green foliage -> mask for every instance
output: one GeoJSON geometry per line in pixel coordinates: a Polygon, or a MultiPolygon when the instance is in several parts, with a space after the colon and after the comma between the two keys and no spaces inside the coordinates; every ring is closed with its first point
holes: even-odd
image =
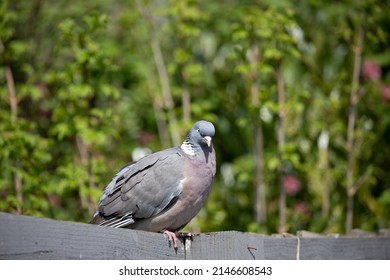
{"type": "Polygon", "coordinates": [[[320,232],[343,232],[346,211],[346,174],[348,166],[347,129],[356,40],[360,28],[365,29],[359,87],[362,95],[357,105],[357,117],[354,133],[354,180],[359,187],[355,193],[354,226],[368,231],[390,226],[390,179],[388,168],[390,164],[389,65],[389,4],[373,0],[339,2],[329,5],[328,1],[231,1],[220,3],[191,0],[162,2],[144,1],[86,1],[70,4],[63,1],[34,1],[2,1],[0,5],[0,171],[0,210],[77,221],[89,221],[104,188],[121,165],[132,160],[132,151],[137,147],[147,147],[155,151],[172,144],[172,131],[179,131],[181,137],[196,119],[209,119],[216,124],[217,133],[214,142],[217,153],[218,169],[211,197],[196,221],[188,226],[188,230],[236,230],[272,233],[278,229],[278,187],[280,166],[299,183],[296,190],[287,195],[287,230],[291,232],[302,229],[320,232]],[[267,221],[257,225],[254,216],[255,123],[261,121],[264,141],[264,179],[266,187],[267,221]],[[282,161],[278,154],[276,130],[279,108],[275,74],[279,66],[282,72],[285,95],[285,142],[282,161]],[[173,104],[167,107],[161,76],[156,63],[155,42],[161,47],[173,104]],[[365,69],[366,61],[373,61],[374,67],[365,69]],[[173,115],[177,118],[178,124],[171,123],[173,115]],[[327,209],[324,197],[329,197],[327,209]]]}

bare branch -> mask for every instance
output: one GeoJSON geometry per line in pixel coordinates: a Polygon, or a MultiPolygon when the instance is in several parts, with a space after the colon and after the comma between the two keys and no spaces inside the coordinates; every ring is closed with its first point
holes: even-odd
{"type": "Polygon", "coordinates": [[[148,25],[150,32],[151,47],[155,63],[160,81],[163,98],[164,105],[168,112],[168,119],[169,119],[171,135],[174,146],[178,146],[180,143],[180,137],[177,126],[177,121],[174,110],[174,104],[169,83],[169,79],[166,68],[159,42],[155,34],[154,29],[153,19],[148,7],[144,4],[142,0],[137,0],[136,3],[140,12],[143,16],[148,25]]]}
{"type": "MultiPolygon", "coordinates": [[[[266,200],[265,193],[264,170],[264,146],[262,124],[261,120],[258,116],[258,114],[255,114],[254,119],[254,158],[255,166],[254,170],[255,174],[254,178],[255,196],[255,218],[257,223],[266,222],[266,200]]],[[[248,51],[248,61],[251,65],[250,82],[250,101],[252,105],[258,108],[260,104],[259,95],[259,81],[258,76],[259,54],[258,45],[254,42],[251,47],[248,51]]]]}
{"type": "Polygon", "coordinates": [[[7,82],[7,86],[9,91],[9,98],[11,110],[11,120],[12,124],[15,124],[17,119],[18,113],[17,97],[16,92],[15,85],[12,72],[10,67],[6,65],[5,70],[6,78],[7,82]]]}
{"type": "Polygon", "coordinates": [[[355,183],[353,187],[353,195],[357,194],[356,193],[362,186],[367,180],[370,176],[372,172],[372,169],[368,168],[364,173],[363,175],[359,177],[359,178],[355,183]]]}
{"type": "Polygon", "coordinates": [[[279,176],[279,232],[281,233],[286,231],[286,193],[284,187],[282,183],[282,178],[284,173],[283,160],[283,152],[285,144],[285,103],[284,82],[282,74],[282,64],[280,60],[277,64],[276,71],[277,92],[278,98],[278,115],[277,132],[278,152],[278,156],[280,164],[278,178],[279,176]]]}
{"type": "Polygon", "coordinates": [[[353,70],[352,83],[350,97],[350,102],[348,118],[347,139],[347,146],[348,162],[346,178],[347,182],[347,207],[346,230],[347,233],[351,231],[353,226],[353,203],[355,191],[354,184],[354,135],[355,125],[357,117],[356,106],[357,108],[357,103],[360,99],[359,96],[362,95],[358,93],[359,85],[359,79],[361,68],[362,53],[364,32],[362,27],[360,27],[357,35],[356,44],[354,48],[354,63],[353,70]]]}

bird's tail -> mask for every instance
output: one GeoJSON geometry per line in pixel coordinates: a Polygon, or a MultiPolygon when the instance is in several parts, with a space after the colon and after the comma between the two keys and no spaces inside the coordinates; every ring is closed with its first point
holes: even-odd
{"type": "Polygon", "coordinates": [[[93,219],[88,223],[91,224],[99,224],[101,223],[105,220],[104,217],[103,217],[98,214],[96,215],[94,215],[93,219]]]}
{"type": "Polygon", "coordinates": [[[104,217],[97,213],[89,223],[92,224],[96,224],[100,226],[109,227],[122,228],[134,223],[135,222],[133,218],[132,214],[127,214],[121,217],[104,217]]]}

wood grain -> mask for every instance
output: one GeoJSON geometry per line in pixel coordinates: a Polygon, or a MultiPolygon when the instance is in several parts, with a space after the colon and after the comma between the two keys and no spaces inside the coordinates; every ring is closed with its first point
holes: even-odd
{"type": "Polygon", "coordinates": [[[150,259],[161,260],[166,259],[191,260],[204,259],[208,260],[245,259],[249,260],[258,259],[272,260],[315,259],[353,259],[359,259],[390,260],[390,236],[382,234],[387,230],[382,230],[380,235],[335,236],[321,236],[311,234],[266,236],[259,234],[231,231],[196,234],[191,237],[181,238],[178,250],[172,248],[164,234],[124,229],[105,228],[87,224],[16,215],[0,212],[0,259],[135,259],[146,260],[150,259]]]}
{"type": "Polygon", "coordinates": [[[87,224],[60,221],[31,217],[7,214],[0,212],[0,258],[3,259],[184,259],[184,248],[182,243],[177,252],[170,246],[167,239],[163,234],[122,229],[105,228],[87,224]]]}

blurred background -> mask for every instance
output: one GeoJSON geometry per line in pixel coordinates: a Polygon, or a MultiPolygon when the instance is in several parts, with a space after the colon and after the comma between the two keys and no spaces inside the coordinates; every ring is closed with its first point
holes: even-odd
{"type": "Polygon", "coordinates": [[[354,228],[370,231],[390,227],[390,4],[387,0],[335,1],[312,0],[304,1],[208,1],[174,0],[170,1],[118,0],[51,1],[38,0],[0,1],[0,211],[72,221],[88,222],[92,217],[101,193],[121,166],[146,154],[180,144],[195,121],[205,119],[213,122],[217,133],[213,140],[217,155],[217,173],[211,195],[204,209],[185,229],[196,232],[234,230],[264,233],[291,232],[306,230],[322,233],[347,233],[354,228]]]}

